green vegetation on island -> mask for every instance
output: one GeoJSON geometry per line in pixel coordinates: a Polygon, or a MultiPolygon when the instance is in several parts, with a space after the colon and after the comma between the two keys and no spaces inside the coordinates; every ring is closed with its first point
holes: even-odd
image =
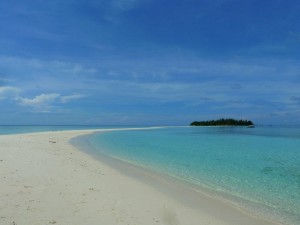
{"type": "Polygon", "coordinates": [[[227,119],[223,119],[223,118],[218,120],[202,121],[195,121],[190,124],[192,126],[254,126],[253,122],[249,120],[243,120],[227,119]]]}

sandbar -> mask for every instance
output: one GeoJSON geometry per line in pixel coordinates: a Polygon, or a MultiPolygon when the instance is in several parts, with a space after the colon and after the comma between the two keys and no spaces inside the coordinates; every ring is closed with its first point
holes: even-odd
{"type": "Polygon", "coordinates": [[[180,186],[176,186],[176,182],[168,182],[155,174],[150,180],[149,175],[144,176],[142,171],[136,176],[131,176],[121,171],[131,167],[115,167],[110,163],[103,162],[70,144],[70,140],[81,135],[92,134],[96,130],[80,130],[76,131],[62,131],[7,135],[0,135],[0,225],[19,225],[24,224],[37,225],[41,224],[80,225],[86,224],[125,225],[152,225],[157,224],[174,225],[271,225],[277,223],[252,216],[233,206],[217,199],[212,198],[200,192],[196,199],[189,199],[190,190],[180,186]]]}

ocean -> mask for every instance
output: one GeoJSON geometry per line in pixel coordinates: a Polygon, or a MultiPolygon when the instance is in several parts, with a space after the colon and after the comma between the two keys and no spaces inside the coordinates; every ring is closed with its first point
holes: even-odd
{"type": "Polygon", "coordinates": [[[87,152],[95,156],[100,156],[104,154],[113,158],[153,171],[170,176],[192,185],[213,195],[231,202],[246,210],[251,214],[257,215],[266,218],[275,219],[285,224],[298,225],[300,220],[300,127],[264,126],[259,126],[254,128],[238,127],[169,127],[153,129],[108,131],[112,128],[124,128],[116,126],[0,126],[0,134],[6,134],[48,131],[86,129],[107,129],[107,132],[98,133],[83,137],[83,141],[88,141],[91,147],[87,152]]]}
{"type": "Polygon", "coordinates": [[[285,224],[299,224],[300,218],[300,127],[258,127],[254,128],[238,127],[174,127],[168,128],[145,130],[137,130],[105,132],[90,136],[89,141],[93,149],[92,154],[105,154],[118,159],[144,168],[171,176],[206,190],[221,198],[231,201],[252,214],[267,218],[272,218],[285,224]]]}

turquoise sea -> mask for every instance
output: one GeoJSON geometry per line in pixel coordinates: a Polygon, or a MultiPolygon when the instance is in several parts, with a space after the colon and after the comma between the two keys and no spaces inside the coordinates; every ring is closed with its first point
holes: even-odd
{"type": "MultiPolygon", "coordinates": [[[[88,136],[82,140],[88,141],[91,148],[87,151],[95,156],[104,154],[147,169],[168,175],[192,184],[221,198],[232,201],[249,212],[267,218],[274,218],[284,224],[298,225],[300,220],[300,127],[281,127],[277,126],[269,127],[258,126],[252,129],[244,127],[170,127],[154,129],[109,131],[88,136]]],[[[46,131],[106,128],[123,128],[111,126],[0,126],[0,134],[24,133],[46,131]]]]}
{"type": "Polygon", "coordinates": [[[244,127],[174,127],[160,129],[120,131],[107,132],[91,136],[89,140],[93,150],[92,154],[104,154],[152,170],[172,176],[210,191],[222,198],[232,201],[253,214],[268,218],[273,218],[285,224],[299,224],[300,218],[300,127],[257,127],[252,129],[244,127]]]}

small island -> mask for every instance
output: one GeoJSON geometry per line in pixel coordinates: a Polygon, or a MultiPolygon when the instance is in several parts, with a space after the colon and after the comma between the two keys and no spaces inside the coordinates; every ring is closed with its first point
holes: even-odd
{"type": "Polygon", "coordinates": [[[241,126],[254,127],[254,125],[252,121],[248,120],[243,120],[227,119],[223,119],[223,118],[218,120],[202,121],[195,121],[190,124],[190,126],[241,126]]]}

